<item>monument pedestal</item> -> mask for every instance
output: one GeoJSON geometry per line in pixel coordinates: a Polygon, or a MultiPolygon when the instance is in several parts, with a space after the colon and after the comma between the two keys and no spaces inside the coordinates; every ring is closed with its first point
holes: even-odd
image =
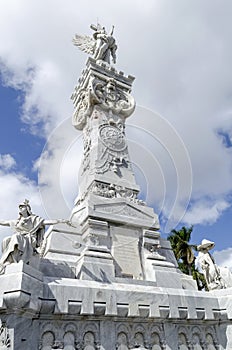
{"type": "Polygon", "coordinates": [[[177,350],[178,346],[188,344],[192,346],[199,340],[199,344],[212,344],[211,349],[229,349],[230,340],[225,337],[230,337],[230,325],[231,321],[230,308],[231,291],[229,289],[226,293],[212,292],[201,292],[194,290],[169,287],[170,288],[160,287],[157,282],[145,281],[127,278],[115,278],[115,281],[78,279],[70,278],[42,277],[40,273],[23,264],[17,264],[6,271],[5,275],[0,276],[0,283],[1,292],[0,297],[2,330],[0,334],[0,344],[8,344],[7,349],[25,350],[70,349],[87,349],[87,341],[95,349],[107,350],[118,346],[124,342],[125,349],[135,348],[139,344],[146,349],[155,349],[155,345],[161,349],[170,350],[177,350]],[[7,283],[8,288],[3,288],[3,283],[7,283]]]}

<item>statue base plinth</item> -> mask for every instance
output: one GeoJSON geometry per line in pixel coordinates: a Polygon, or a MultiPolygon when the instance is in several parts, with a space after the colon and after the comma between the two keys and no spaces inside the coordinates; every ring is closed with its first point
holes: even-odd
{"type": "Polygon", "coordinates": [[[26,264],[22,260],[18,263],[13,263],[6,266],[4,275],[0,275],[0,309],[13,309],[18,310],[23,309],[28,312],[32,313],[37,312],[40,306],[40,299],[43,295],[43,274],[38,270],[26,264]]]}
{"type": "Polygon", "coordinates": [[[76,275],[78,279],[83,280],[93,280],[101,282],[108,282],[114,279],[115,274],[114,270],[115,270],[113,258],[109,251],[106,247],[102,246],[90,246],[85,248],[80,259],[77,264],[76,271],[76,275]]]}

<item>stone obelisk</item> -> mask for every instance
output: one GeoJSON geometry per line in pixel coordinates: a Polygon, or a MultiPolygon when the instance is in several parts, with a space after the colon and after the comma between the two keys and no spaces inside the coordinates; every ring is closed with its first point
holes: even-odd
{"type": "Polygon", "coordinates": [[[72,255],[72,271],[77,278],[102,281],[107,280],[113,281],[117,278],[130,278],[138,280],[154,281],[162,286],[182,286],[183,281],[188,279],[176,272],[176,262],[168,242],[160,238],[158,216],[154,212],[153,208],[147,206],[145,202],[139,198],[139,187],[136,182],[129,154],[125,131],[127,118],[131,116],[135,108],[135,101],[131,92],[134,79],[131,75],[127,76],[121,71],[117,71],[111,61],[116,62],[116,51],[117,47],[112,31],[109,35],[104,28],[90,26],[94,31],[93,37],[76,35],[73,41],[79,48],[94,56],[88,58],[85,68],[71,97],[74,105],[74,111],[72,121],[74,128],[82,131],[83,139],[83,156],[81,166],[79,170],[79,193],[70,217],[71,222],[76,229],[60,230],[61,235],[58,240],[59,228],[50,234],[50,240],[45,256],[50,261],[68,260],[72,255]],[[75,238],[81,245],[79,249],[72,247],[65,253],[64,244],[63,249],[57,248],[56,240],[62,241],[64,235],[71,235],[70,240],[75,238]]]}
{"type": "MultiPolygon", "coordinates": [[[[127,142],[125,134],[125,121],[133,112],[135,108],[135,102],[131,93],[132,85],[134,78],[116,70],[110,63],[110,56],[116,62],[116,45],[111,33],[107,34],[104,29],[96,29],[95,33],[96,43],[96,59],[90,57],[72,96],[74,106],[73,123],[74,127],[83,132],[84,153],[79,174],[79,194],[72,212],[71,219],[74,224],[81,225],[81,232],[83,241],[86,246],[82,253],[77,269],[79,278],[92,278],[93,275],[98,278],[104,273],[110,278],[127,276],[138,279],[146,279],[145,264],[146,258],[142,254],[143,247],[153,250],[152,258],[164,262],[165,258],[157,253],[156,248],[160,245],[158,232],[159,226],[158,216],[143,201],[138,198],[139,188],[135,179],[128,150],[127,142]],[[89,277],[85,272],[89,270],[89,277]]],[[[73,42],[82,49],[84,37],[76,36],[73,42]]]]}

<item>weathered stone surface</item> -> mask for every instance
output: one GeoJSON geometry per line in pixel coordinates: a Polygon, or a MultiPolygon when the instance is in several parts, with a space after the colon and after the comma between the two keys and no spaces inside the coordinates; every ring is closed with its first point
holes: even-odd
{"type": "MultiPolygon", "coordinates": [[[[150,285],[146,285],[140,281],[133,280],[126,283],[119,282],[109,283],[72,279],[59,279],[46,277],[44,281],[44,291],[41,299],[40,312],[31,316],[29,305],[21,306],[10,318],[2,312],[1,316],[2,322],[9,331],[9,337],[13,349],[38,349],[39,344],[44,348],[64,348],[68,346],[75,348],[78,343],[81,347],[87,341],[85,336],[89,331],[89,337],[93,342],[93,350],[98,344],[103,349],[107,350],[117,345],[123,344],[129,348],[138,346],[138,341],[147,349],[151,349],[155,344],[162,349],[177,349],[180,341],[193,346],[199,338],[202,344],[208,340],[217,349],[220,343],[221,349],[228,349],[225,338],[220,332],[220,327],[225,330],[225,325],[219,326],[224,318],[222,310],[217,298],[211,293],[207,293],[169,288],[162,288],[150,285]],[[20,310],[24,310],[24,317],[20,316],[20,310]],[[31,332],[26,331],[28,326],[31,332]],[[197,311],[201,309],[201,315],[197,311]]],[[[10,308],[6,306],[5,310],[9,312],[10,308]]]]}

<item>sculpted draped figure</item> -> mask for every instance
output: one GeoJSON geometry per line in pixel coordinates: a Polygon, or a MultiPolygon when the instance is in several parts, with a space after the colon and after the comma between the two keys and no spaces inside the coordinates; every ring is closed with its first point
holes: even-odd
{"type": "Polygon", "coordinates": [[[198,257],[197,255],[196,265],[199,265],[203,273],[209,290],[217,289],[221,289],[226,287],[224,279],[222,277],[221,272],[219,268],[215,263],[214,259],[210,253],[209,254],[209,250],[213,249],[215,245],[214,242],[212,242],[206,239],[203,239],[201,244],[197,246],[197,250],[199,251],[198,257]]]}
{"type": "Polygon", "coordinates": [[[28,265],[32,256],[38,255],[43,252],[41,251],[46,225],[52,225],[60,223],[65,223],[69,224],[69,220],[46,220],[37,215],[33,214],[28,200],[26,198],[24,202],[19,204],[19,215],[18,219],[14,220],[0,221],[0,225],[5,226],[10,226],[13,231],[13,235],[5,238],[2,243],[2,256],[0,260],[0,274],[4,273],[5,269],[5,266],[12,263],[16,263],[22,260],[28,265]]]}
{"type": "Polygon", "coordinates": [[[90,27],[94,32],[92,37],[84,35],[80,35],[76,34],[73,40],[74,45],[78,46],[79,49],[89,54],[93,55],[94,59],[104,61],[110,64],[110,58],[112,58],[113,63],[116,63],[116,54],[117,46],[115,40],[113,36],[114,26],[112,28],[111,32],[107,33],[106,29],[99,24],[96,26],[92,24],[90,27]]]}

